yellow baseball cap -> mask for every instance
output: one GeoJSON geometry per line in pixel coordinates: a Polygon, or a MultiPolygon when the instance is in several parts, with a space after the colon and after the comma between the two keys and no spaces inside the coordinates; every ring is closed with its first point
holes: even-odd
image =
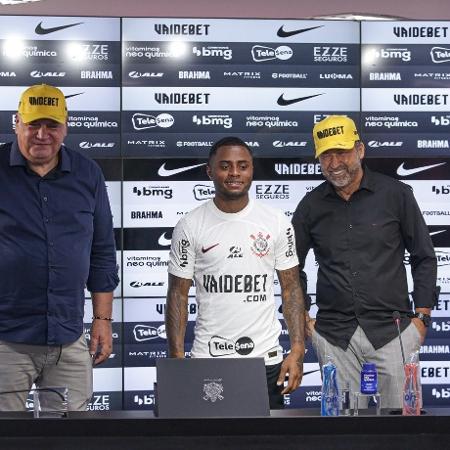
{"type": "Polygon", "coordinates": [[[315,147],[315,156],[316,158],[325,151],[332,149],[343,149],[350,150],[354,147],[355,141],[360,140],[356,126],[353,120],[346,116],[335,115],[331,115],[316,124],[313,129],[313,135],[315,147]]]}
{"type": "Polygon", "coordinates": [[[66,123],[67,117],[67,107],[65,97],[61,90],[52,86],[44,84],[36,85],[30,87],[23,92],[19,101],[18,112],[23,122],[26,123],[41,119],[50,119],[63,124],[66,123]]]}

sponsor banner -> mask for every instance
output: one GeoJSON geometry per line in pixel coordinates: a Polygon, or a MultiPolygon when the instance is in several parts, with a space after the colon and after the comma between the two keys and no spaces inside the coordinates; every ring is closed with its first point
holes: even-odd
{"type": "Polygon", "coordinates": [[[377,133],[367,133],[362,136],[366,147],[366,156],[371,157],[406,157],[410,158],[443,157],[449,157],[450,153],[450,141],[448,134],[440,133],[429,134],[419,133],[408,133],[404,129],[402,133],[377,133]]]}
{"type": "Polygon", "coordinates": [[[422,386],[422,398],[424,407],[448,407],[450,399],[450,386],[443,385],[441,386],[422,386]]]}
{"type": "Polygon", "coordinates": [[[171,227],[161,228],[153,227],[151,228],[125,228],[123,231],[124,250],[169,250],[171,242],[173,228],[171,227]]]}
{"type": "MultiPolygon", "coordinates": [[[[124,410],[154,410],[156,401],[154,392],[149,390],[145,391],[144,390],[138,391],[132,390],[134,391],[124,391],[124,410]]],[[[153,390],[153,384],[148,384],[147,389],[150,385],[153,390]]],[[[142,370],[145,368],[135,368],[138,370],[142,370]]],[[[152,368],[152,370],[156,370],[156,368],[152,368]]]]}
{"type": "MultiPolygon", "coordinates": [[[[140,347],[146,348],[149,343],[156,345],[163,345],[167,346],[167,337],[164,322],[146,322],[142,320],[138,322],[124,322],[124,344],[144,344],[140,347]]],[[[194,335],[193,331],[194,329],[194,322],[188,322],[186,329],[185,342],[192,342],[194,335]]]]}
{"type": "MultiPolygon", "coordinates": [[[[200,157],[207,158],[211,147],[216,141],[230,135],[229,131],[220,133],[199,133],[179,134],[155,133],[148,136],[135,133],[130,134],[124,133],[122,145],[127,156],[143,156],[188,157],[200,157]]],[[[313,154],[311,133],[298,134],[284,133],[277,134],[273,133],[258,134],[252,133],[240,133],[240,137],[252,150],[255,157],[268,157],[278,153],[282,156],[289,157],[307,156],[313,154]]]]}
{"type": "Polygon", "coordinates": [[[384,134],[404,132],[416,132],[433,133],[432,138],[437,133],[448,132],[450,128],[450,114],[438,113],[424,113],[416,111],[414,112],[398,112],[394,113],[390,112],[382,113],[378,112],[374,113],[369,113],[365,112],[361,114],[361,129],[362,133],[380,132],[384,134]]]}
{"type": "Polygon", "coordinates": [[[87,407],[87,411],[101,411],[118,410],[122,410],[122,392],[113,392],[115,391],[108,392],[102,391],[96,392],[95,389],[92,398],[87,407]]]}
{"type": "Polygon", "coordinates": [[[448,180],[403,180],[403,182],[411,187],[414,193],[415,198],[421,207],[426,208],[426,207],[443,203],[447,203],[450,198],[450,179],[448,180]]]}
{"type": "Polygon", "coordinates": [[[156,272],[151,271],[143,272],[137,272],[128,270],[123,270],[123,279],[122,283],[123,287],[123,295],[129,297],[156,297],[165,296],[167,292],[167,272],[156,272]]]}
{"type": "Polygon", "coordinates": [[[155,182],[144,182],[140,181],[132,182],[123,182],[123,187],[124,203],[135,206],[147,206],[156,205],[169,207],[173,205],[192,205],[192,209],[197,206],[202,202],[213,198],[215,193],[214,187],[212,181],[199,183],[187,181],[155,182]]]}
{"type": "Polygon", "coordinates": [[[361,45],[361,52],[362,73],[364,81],[398,81],[398,74],[413,74],[417,71],[424,71],[424,66],[431,66],[430,69],[434,70],[445,71],[445,67],[433,67],[433,66],[450,62],[450,48],[447,46],[419,45],[404,45],[386,44],[385,43],[378,45],[361,45]]]}
{"type": "Polygon", "coordinates": [[[448,44],[450,35],[449,25],[447,22],[415,21],[385,21],[369,22],[363,21],[361,24],[361,40],[362,44],[376,44],[382,42],[391,42],[409,44],[448,44]]]}
{"type": "Polygon", "coordinates": [[[302,385],[292,393],[284,396],[285,398],[284,403],[286,407],[291,408],[314,408],[317,410],[319,410],[321,406],[321,381],[316,386],[312,386],[304,387],[302,381],[302,385]]]}
{"type": "MultiPolygon", "coordinates": [[[[20,39],[37,41],[42,40],[51,41],[55,40],[64,41],[120,41],[120,18],[100,18],[78,17],[56,17],[47,16],[43,17],[35,16],[5,16],[0,18],[0,39],[10,42],[12,36],[19,36],[18,30],[20,30],[20,39]]],[[[19,39],[14,39],[15,44],[19,39]]]]}
{"type": "Polygon", "coordinates": [[[420,371],[421,373],[421,381],[423,385],[431,385],[450,384],[450,361],[421,361],[420,371]]]}
{"type": "MultiPolygon", "coordinates": [[[[427,334],[427,338],[438,339],[444,339],[448,338],[450,329],[450,317],[444,317],[446,316],[441,317],[437,316],[438,317],[432,317],[432,321],[431,325],[428,329],[427,334]]],[[[440,277],[438,277],[438,283],[444,291],[444,286],[441,284],[439,282],[440,277]]],[[[446,292],[449,292],[448,288],[446,292]]],[[[439,303],[439,307],[440,305],[443,303],[439,303]]]]}
{"type": "MultiPolygon", "coordinates": [[[[317,114],[313,112],[304,111],[300,112],[296,111],[260,111],[256,113],[249,111],[229,111],[225,112],[209,111],[196,112],[188,111],[179,111],[175,110],[169,112],[151,111],[127,111],[122,114],[122,131],[128,135],[126,145],[135,145],[135,143],[129,143],[128,140],[143,140],[145,134],[162,133],[193,133],[237,133],[241,134],[246,133],[306,133],[309,141],[313,125],[329,114],[317,114]]],[[[337,114],[350,115],[355,121],[359,121],[359,113],[349,114],[345,112],[333,112],[337,114]]]]}
{"type": "Polygon", "coordinates": [[[387,111],[391,112],[404,111],[414,111],[444,113],[448,112],[450,101],[450,89],[416,88],[417,89],[407,88],[389,88],[379,89],[361,88],[362,111],[379,112],[388,115],[387,111]]]}
{"type": "Polygon", "coordinates": [[[359,24],[352,21],[286,20],[210,19],[172,19],[166,18],[162,19],[146,18],[123,18],[122,23],[122,39],[125,43],[125,51],[131,51],[139,49],[126,48],[127,41],[144,41],[195,42],[199,41],[220,42],[250,42],[303,43],[314,43],[318,42],[334,44],[343,43],[359,44],[359,24]]]}
{"type": "Polygon", "coordinates": [[[447,294],[441,294],[434,308],[433,309],[432,314],[433,318],[449,318],[450,316],[450,296],[447,294]]]}
{"type": "MultiPolygon", "coordinates": [[[[85,115],[96,114],[100,111],[120,111],[120,87],[72,87],[62,87],[61,89],[65,95],[69,114],[75,111],[80,111],[85,115]]],[[[0,107],[2,111],[6,111],[12,114],[16,114],[19,99],[21,94],[28,86],[0,86],[0,96],[2,100],[0,107]]]]}
{"type": "MultiPolygon", "coordinates": [[[[124,111],[130,110],[143,111],[147,110],[168,111],[175,109],[182,111],[193,111],[216,110],[225,111],[254,110],[258,111],[270,110],[319,111],[324,110],[335,111],[339,110],[358,111],[360,100],[360,90],[355,88],[343,88],[339,89],[329,88],[301,88],[297,89],[291,88],[254,88],[250,89],[238,87],[234,88],[220,87],[166,87],[162,88],[150,87],[126,87],[122,89],[123,96],[122,103],[124,111]]],[[[434,94],[440,96],[446,94],[434,94]]]]}
{"type": "MultiPolygon", "coordinates": [[[[318,64],[314,66],[303,64],[296,58],[292,63],[300,67],[285,66],[282,61],[272,61],[271,65],[258,65],[255,60],[251,65],[247,54],[246,61],[240,65],[227,63],[225,67],[207,65],[207,59],[201,64],[186,64],[171,71],[166,65],[158,65],[156,70],[154,63],[146,63],[148,61],[128,63],[123,67],[123,86],[143,86],[147,85],[156,86],[221,86],[228,87],[232,86],[267,87],[277,86],[296,87],[315,87],[319,86],[342,87],[359,87],[359,66],[346,64],[348,57],[341,57],[343,65],[337,66],[333,63],[329,63],[325,66],[318,64]]],[[[338,48],[347,50],[347,47],[340,47],[332,48],[324,46],[315,46],[312,58],[326,59],[326,56],[314,56],[314,53],[321,54],[336,53],[338,48]]],[[[4,77],[14,78],[6,69],[4,77]]],[[[305,54],[303,49],[300,54],[305,54]]]]}
{"type": "Polygon", "coordinates": [[[88,134],[84,135],[80,133],[75,134],[68,134],[65,140],[65,145],[72,149],[80,152],[92,158],[100,158],[106,156],[120,156],[120,134],[105,133],[101,134],[88,134]]]}
{"type": "Polygon", "coordinates": [[[392,177],[402,180],[429,180],[431,179],[435,181],[440,180],[450,180],[450,159],[446,158],[371,158],[365,158],[365,162],[370,169],[380,172],[392,177]]]}
{"type": "MultiPolygon", "coordinates": [[[[186,181],[190,180],[210,182],[206,174],[206,159],[161,159],[157,160],[153,159],[126,159],[124,162],[124,181],[149,180],[147,181],[164,180],[168,183],[175,181],[186,181]]],[[[254,160],[254,182],[260,180],[275,180],[279,179],[288,180],[324,180],[319,163],[312,157],[299,157],[294,160],[290,159],[270,158],[260,158],[254,160]]]]}
{"type": "Polygon", "coordinates": [[[155,367],[157,358],[168,358],[167,343],[153,343],[149,341],[144,344],[146,345],[136,344],[126,344],[124,351],[124,365],[127,367],[155,367]]]}
{"type": "MultiPolygon", "coordinates": [[[[140,320],[144,320],[148,322],[163,322],[166,308],[166,296],[158,298],[141,298],[137,299],[129,298],[125,299],[124,308],[124,317],[129,322],[136,322],[140,320]]],[[[188,307],[188,321],[195,321],[197,313],[197,305],[193,297],[189,297],[188,307]]]]}
{"type": "Polygon", "coordinates": [[[31,85],[43,83],[61,86],[120,86],[120,68],[119,63],[115,64],[102,64],[101,66],[89,67],[85,62],[85,67],[80,68],[78,64],[74,67],[67,63],[57,60],[50,63],[34,62],[36,63],[28,64],[2,66],[0,73],[0,81],[2,85],[7,85],[11,86],[20,85],[31,85]]]}
{"type": "MultiPolygon", "coordinates": [[[[409,66],[403,69],[396,66],[390,67],[371,67],[362,72],[362,77],[361,86],[365,88],[404,87],[415,88],[420,88],[427,84],[437,87],[439,86],[446,87],[450,78],[450,71],[444,66],[431,67],[429,66],[424,67],[418,66],[409,66]]],[[[450,56],[450,47],[447,52],[450,56]]]]}
{"type": "MultiPolygon", "coordinates": [[[[168,71],[172,68],[166,64],[181,62],[187,71],[183,72],[178,67],[172,73],[179,80],[195,79],[199,74],[201,79],[208,80],[208,73],[190,74],[188,68],[194,68],[199,64],[216,64],[215,68],[209,69],[217,77],[240,77],[232,72],[245,70],[258,71],[268,66],[275,70],[279,66],[292,72],[292,66],[300,66],[305,69],[314,64],[324,65],[329,69],[334,66],[354,66],[355,70],[354,75],[358,74],[359,66],[359,45],[300,44],[290,43],[286,45],[279,45],[265,42],[257,43],[243,42],[235,43],[227,41],[218,43],[196,41],[192,43],[181,41],[175,42],[145,41],[143,42],[125,42],[123,70],[123,77],[127,80],[139,80],[146,85],[145,79],[160,79],[165,77],[154,73],[155,64],[159,64],[159,69],[168,71]],[[143,73],[142,68],[148,68],[143,73]],[[223,69],[220,65],[227,65],[223,69]]],[[[324,80],[331,78],[318,76],[317,68],[313,68],[311,77],[324,80]]],[[[352,76],[347,78],[353,79],[353,85],[358,78],[352,76]]],[[[258,79],[257,74],[252,74],[254,80],[258,79]]]]}
{"type": "Polygon", "coordinates": [[[425,343],[421,345],[420,352],[420,361],[439,361],[450,360],[450,341],[447,339],[426,339],[425,343]]]}
{"type": "MultiPolygon", "coordinates": [[[[137,251],[123,251],[123,263],[124,271],[145,274],[150,270],[153,272],[160,272],[167,273],[168,261],[168,250],[154,251],[141,250],[137,251]]],[[[154,320],[153,318],[148,320],[154,320]]]]}
{"type": "Polygon", "coordinates": [[[67,126],[68,125],[68,134],[80,133],[84,135],[87,133],[90,134],[109,133],[120,133],[120,112],[99,111],[71,112],[69,110],[67,126]]]}

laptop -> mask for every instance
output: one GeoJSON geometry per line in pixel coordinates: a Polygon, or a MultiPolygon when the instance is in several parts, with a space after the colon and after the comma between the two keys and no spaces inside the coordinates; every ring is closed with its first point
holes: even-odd
{"type": "Polygon", "coordinates": [[[270,416],[265,366],[263,358],[202,358],[184,359],[162,358],[156,360],[157,382],[155,387],[156,403],[155,415],[162,418],[236,417],[270,416]]]}

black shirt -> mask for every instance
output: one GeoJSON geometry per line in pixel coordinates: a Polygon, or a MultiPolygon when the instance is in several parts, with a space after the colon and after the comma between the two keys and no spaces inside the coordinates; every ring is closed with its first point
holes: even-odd
{"type": "Polygon", "coordinates": [[[414,285],[413,300],[416,307],[432,308],[434,304],[437,269],[434,249],[424,220],[410,187],[394,179],[371,171],[365,166],[360,188],[346,201],[338,195],[331,184],[326,181],[305,196],[296,209],[293,218],[301,275],[302,287],[306,296],[307,280],[303,269],[307,252],[312,246],[319,267],[317,281],[316,300],[318,308],[316,330],[330,342],[345,350],[358,324],[362,327],[373,346],[378,349],[393,339],[397,334],[392,317],[393,311],[398,310],[402,314],[401,328],[405,329],[410,320],[405,316],[411,311],[408,293],[406,272],[404,264],[405,248],[410,254],[410,262],[414,285]]]}

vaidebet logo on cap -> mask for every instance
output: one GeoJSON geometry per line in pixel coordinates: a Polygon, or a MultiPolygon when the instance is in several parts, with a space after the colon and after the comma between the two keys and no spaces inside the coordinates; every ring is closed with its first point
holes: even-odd
{"type": "Polygon", "coordinates": [[[350,150],[354,147],[355,141],[360,140],[355,124],[353,120],[345,116],[331,115],[316,124],[313,129],[313,135],[316,153],[315,154],[316,158],[325,151],[332,149],[341,149],[350,150]]]}
{"type": "Polygon", "coordinates": [[[44,84],[32,86],[24,91],[21,96],[19,103],[18,112],[23,122],[28,123],[41,119],[50,119],[63,124],[67,121],[67,107],[65,97],[62,91],[55,87],[44,84]]]}

